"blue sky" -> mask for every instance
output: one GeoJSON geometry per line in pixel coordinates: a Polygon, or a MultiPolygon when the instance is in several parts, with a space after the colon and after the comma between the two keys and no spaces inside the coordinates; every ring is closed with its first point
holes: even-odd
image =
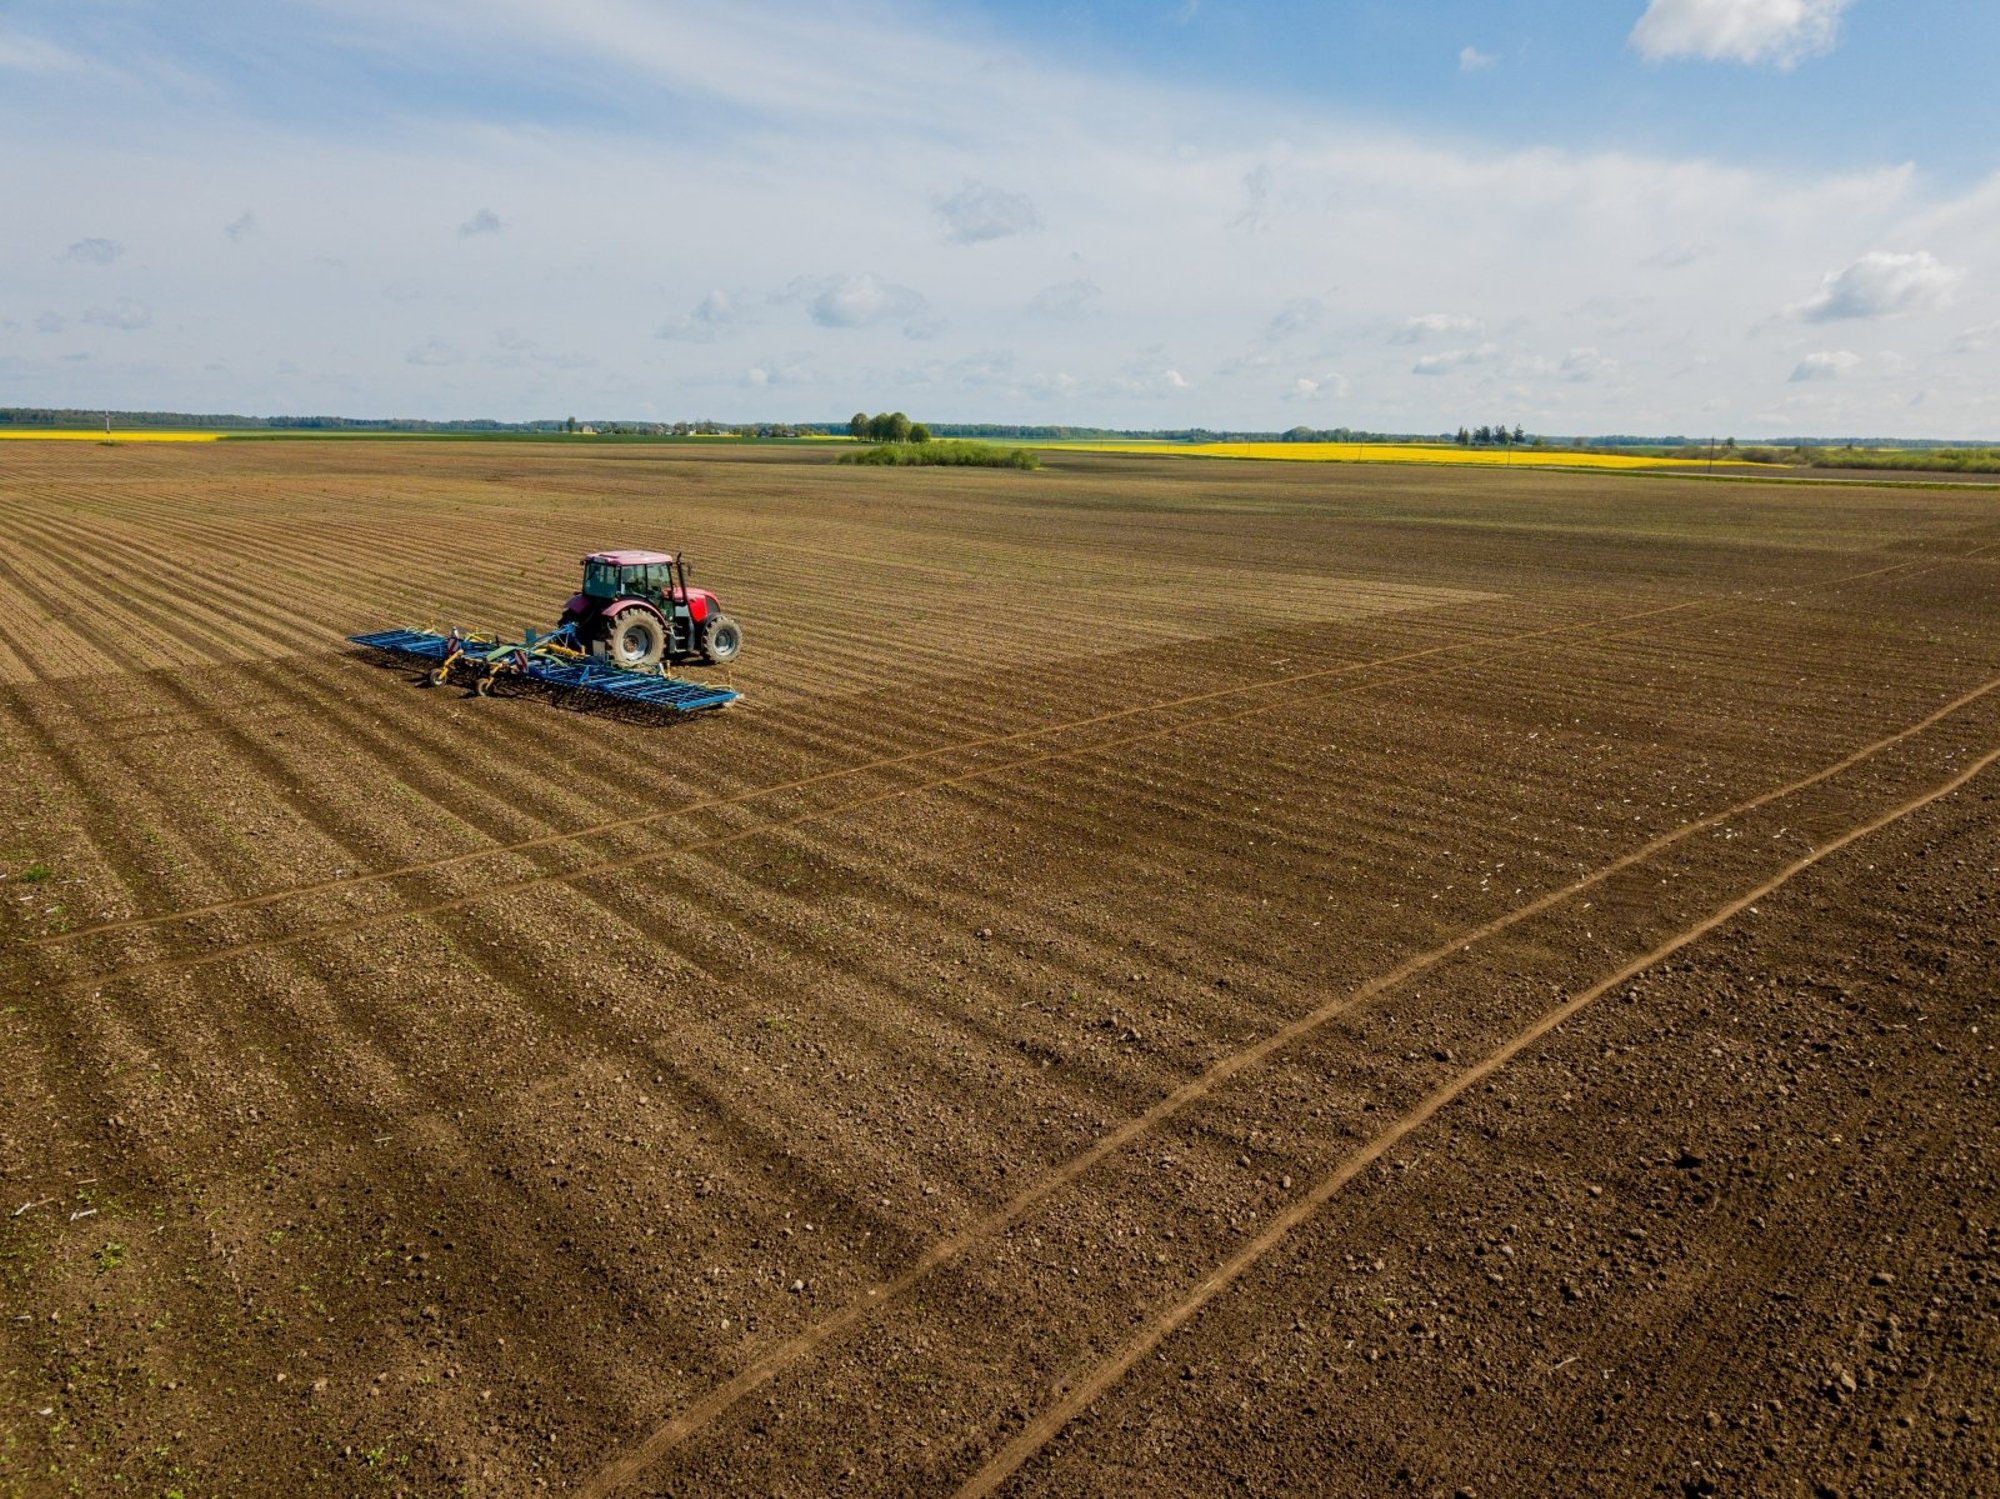
{"type": "Polygon", "coordinates": [[[1421,431],[1506,419],[1545,432],[1801,433],[2000,437],[2000,112],[1977,69],[2000,49],[2000,7],[1929,0],[1384,0],[975,5],[646,0],[25,1],[0,5],[0,125],[18,145],[0,161],[0,404],[422,415],[821,418],[894,405],[931,419],[1275,428],[1299,424],[1421,431]]]}
{"type": "Polygon", "coordinates": [[[1628,42],[1644,3],[1566,0],[1246,0],[1236,3],[1129,0],[1125,3],[1024,0],[993,12],[1010,37],[1025,47],[1045,43],[1104,67],[1130,67],[1177,81],[1284,97],[1299,109],[1379,121],[1493,147],[1567,146],[1700,155],[1810,169],[1919,160],[1928,172],[1962,181],[2000,168],[2000,111],[1987,75],[2000,43],[2000,9],[1970,0],[1872,0],[1843,7],[1835,48],[1791,69],[1715,65],[1699,59],[1652,65],[1628,42]],[[1489,62],[1462,70],[1461,55],[1468,46],[1489,62]]]}

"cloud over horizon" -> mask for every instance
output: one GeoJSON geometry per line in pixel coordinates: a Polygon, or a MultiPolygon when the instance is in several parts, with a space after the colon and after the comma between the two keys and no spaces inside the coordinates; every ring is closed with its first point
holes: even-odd
{"type": "Polygon", "coordinates": [[[1929,252],[1898,253],[1877,251],[1865,255],[1841,271],[1826,274],[1817,293],[1787,309],[1788,314],[1807,322],[1886,317],[1949,306],[1966,273],[1960,268],[1943,265],[1929,252]]]}

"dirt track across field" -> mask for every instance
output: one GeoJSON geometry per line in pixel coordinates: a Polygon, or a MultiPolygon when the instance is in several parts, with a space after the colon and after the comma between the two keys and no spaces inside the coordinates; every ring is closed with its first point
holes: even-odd
{"type": "Polygon", "coordinates": [[[803,450],[360,443],[9,447],[0,468],[0,1494],[247,1494],[2000,1493],[2000,1053],[2000,507],[1985,493],[1056,455],[1043,472],[855,471],[803,450]],[[683,723],[428,688],[340,637],[393,624],[546,625],[587,549],[679,545],[747,630],[735,708],[683,723]]]}

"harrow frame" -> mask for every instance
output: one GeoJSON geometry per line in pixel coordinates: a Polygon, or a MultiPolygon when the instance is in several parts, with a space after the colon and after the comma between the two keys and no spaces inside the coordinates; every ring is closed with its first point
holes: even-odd
{"type": "Polygon", "coordinates": [[[455,629],[444,631],[404,629],[348,636],[352,644],[424,663],[426,681],[442,687],[456,675],[470,674],[471,690],[478,696],[490,696],[499,682],[510,676],[563,691],[594,694],[627,704],[679,712],[711,711],[736,701],[741,695],[732,688],[685,680],[669,675],[663,666],[644,670],[619,667],[595,659],[580,645],[573,625],[564,624],[549,632],[525,631],[521,642],[455,629]]]}

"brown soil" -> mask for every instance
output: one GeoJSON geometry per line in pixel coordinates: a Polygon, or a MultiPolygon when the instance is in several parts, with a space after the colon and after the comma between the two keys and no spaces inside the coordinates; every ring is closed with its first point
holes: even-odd
{"type": "Polygon", "coordinates": [[[836,468],[819,452],[322,443],[159,449],[9,445],[0,480],[0,1495],[943,1493],[2000,1494],[2000,1130],[1993,1031],[2000,1017],[2000,511],[1984,493],[1056,456],[1042,473],[836,468]],[[736,708],[680,723],[429,689],[339,637],[399,623],[547,624],[585,549],[680,544],[748,633],[736,708]]]}

